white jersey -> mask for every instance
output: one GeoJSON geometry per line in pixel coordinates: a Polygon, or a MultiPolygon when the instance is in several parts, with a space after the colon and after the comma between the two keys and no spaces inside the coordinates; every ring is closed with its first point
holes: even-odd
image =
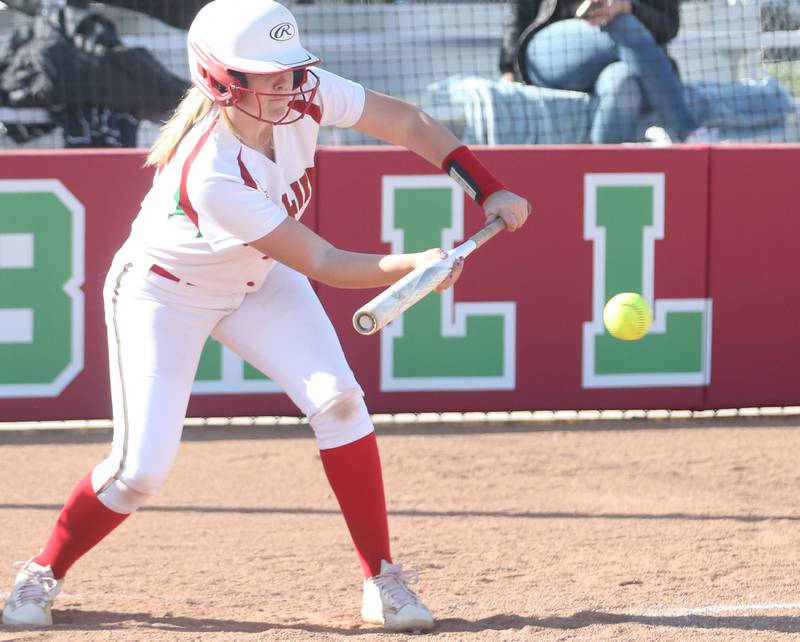
{"type": "Polygon", "coordinates": [[[221,123],[216,109],[187,133],[173,157],[157,174],[133,224],[130,238],[121,251],[127,259],[141,264],[150,262],[181,281],[221,293],[238,293],[258,290],[275,262],[247,245],[271,232],[288,216],[300,217],[310,201],[314,172],[314,156],[320,125],[351,127],[363,114],[365,95],[363,86],[320,69],[313,69],[320,79],[319,88],[305,116],[296,122],[273,127],[275,163],[258,151],[243,144],[221,123]]]}

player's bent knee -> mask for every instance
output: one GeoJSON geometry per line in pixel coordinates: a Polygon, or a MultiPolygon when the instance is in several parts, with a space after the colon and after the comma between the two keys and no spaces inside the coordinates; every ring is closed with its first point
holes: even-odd
{"type": "Polygon", "coordinates": [[[326,449],[335,448],[355,441],[369,434],[374,430],[361,390],[353,390],[340,393],[326,404],[319,410],[308,418],[315,433],[320,449],[326,449]]]}
{"type": "Polygon", "coordinates": [[[141,507],[155,493],[149,492],[142,492],[133,488],[123,479],[112,479],[104,487],[99,490],[97,495],[99,500],[108,508],[116,513],[127,514],[133,513],[141,507]]]}
{"type": "Polygon", "coordinates": [[[125,514],[133,513],[146,503],[149,498],[155,494],[164,482],[166,475],[160,471],[150,471],[140,470],[108,473],[106,463],[104,462],[95,468],[93,475],[93,485],[96,490],[98,499],[108,508],[115,512],[125,514]]]}

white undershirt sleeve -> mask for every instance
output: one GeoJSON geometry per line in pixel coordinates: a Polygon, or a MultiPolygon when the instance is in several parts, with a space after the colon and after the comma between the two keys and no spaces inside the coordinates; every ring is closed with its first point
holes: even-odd
{"type": "Polygon", "coordinates": [[[320,78],[320,86],[318,91],[320,95],[322,114],[320,125],[325,126],[334,126],[344,128],[352,127],[360,118],[363,112],[365,100],[365,91],[362,85],[321,69],[313,69],[320,78]]]}

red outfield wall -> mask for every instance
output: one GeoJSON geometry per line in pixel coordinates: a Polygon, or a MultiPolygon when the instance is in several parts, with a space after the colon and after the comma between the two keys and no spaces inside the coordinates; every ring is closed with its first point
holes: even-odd
{"type": "MultiPolygon", "coordinates": [[[[794,291],[800,273],[795,248],[800,226],[794,195],[800,172],[800,146],[650,149],[583,147],[488,148],[480,152],[482,159],[515,190],[534,202],[535,217],[522,232],[499,237],[472,256],[451,300],[435,296],[412,309],[386,336],[361,337],[351,329],[352,312],[376,292],[318,288],[373,412],[612,408],[694,408],[797,404],[799,348],[794,335],[800,324],[800,302],[794,291]],[[624,289],[642,291],[654,306],[657,321],[647,341],[623,345],[598,331],[599,310],[609,295],[624,289]]],[[[100,295],[105,270],[126,233],[152,176],[136,152],[61,152],[0,154],[0,321],[0,421],[109,417],[105,334],[100,295]],[[48,189],[29,179],[56,179],[84,207],[84,243],[72,243],[84,273],[76,322],[84,327],[82,341],[72,341],[71,374],[42,394],[16,356],[32,346],[58,353],[59,318],[47,319],[47,303],[25,298],[37,281],[25,281],[26,270],[44,272],[57,253],[25,226],[40,213],[25,210],[15,194],[48,189]],[[27,238],[33,239],[28,254],[17,249],[27,238]]],[[[434,168],[408,152],[383,148],[335,148],[318,152],[314,200],[303,220],[341,248],[381,252],[445,244],[476,231],[483,217],[479,208],[454,191],[434,168]]],[[[189,414],[211,416],[297,414],[290,400],[275,390],[243,394],[241,384],[223,382],[212,392],[193,396],[189,414]]]]}

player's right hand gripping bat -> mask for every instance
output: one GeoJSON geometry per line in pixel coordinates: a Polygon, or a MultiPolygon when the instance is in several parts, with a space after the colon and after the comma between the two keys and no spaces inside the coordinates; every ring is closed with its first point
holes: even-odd
{"type": "Polygon", "coordinates": [[[449,251],[446,259],[436,259],[413,270],[378,295],[355,312],[353,319],[353,324],[356,331],[363,335],[370,335],[375,333],[433,290],[448,276],[455,260],[460,257],[465,257],[505,228],[505,224],[502,219],[496,218],[460,245],[449,251]]]}

